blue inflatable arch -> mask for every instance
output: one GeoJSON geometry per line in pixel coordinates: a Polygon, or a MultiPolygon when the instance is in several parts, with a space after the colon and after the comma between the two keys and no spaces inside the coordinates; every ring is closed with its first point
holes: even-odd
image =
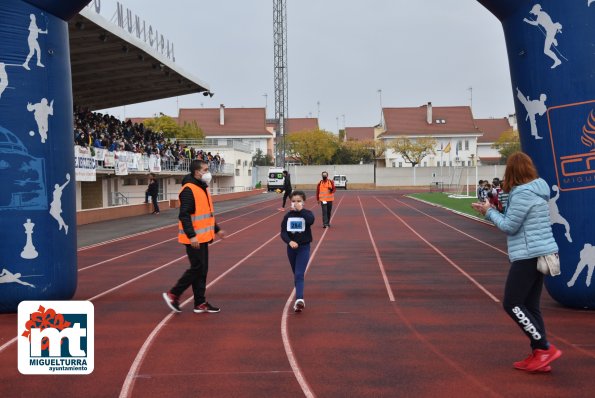
{"type": "MultiPolygon", "coordinates": [[[[67,21],[87,4],[89,0],[1,0],[0,6],[0,153],[0,241],[7,243],[0,246],[0,312],[14,312],[21,300],[48,299],[69,299],[74,295],[77,280],[75,195],[72,129],[73,113],[67,21]]],[[[554,233],[560,249],[563,275],[547,279],[546,286],[551,296],[564,305],[580,308],[595,308],[595,227],[590,224],[595,198],[595,81],[595,0],[478,0],[502,22],[505,35],[522,147],[534,160],[542,177],[550,184],[552,191],[550,203],[554,233]]]]}

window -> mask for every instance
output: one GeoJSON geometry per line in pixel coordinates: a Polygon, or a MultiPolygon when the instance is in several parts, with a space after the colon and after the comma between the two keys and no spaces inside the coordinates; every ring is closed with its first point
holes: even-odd
{"type": "Polygon", "coordinates": [[[237,162],[237,166],[240,166],[241,164],[241,159],[238,159],[237,162]]]}
{"type": "Polygon", "coordinates": [[[465,140],[465,150],[469,150],[469,140],[465,140]]]}
{"type": "Polygon", "coordinates": [[[394,160],[392,163],[392,167],[396,167],[396,163],[394,160]]]}
{"type": "Polygon", "coordinates": [[[252,169],[248,169],[248,176],[251,176],[252,175],[251,170],[252,172],[252,169]]]}
{"type": "Polygon", "coordinates": [[[458,150],[462,150],[462,141],[457,141],[457,148],[458,150]]]}
{"type": "Polygon", "coordinates": [[[427,165],[427,162],[424,162],[423,165],[423,167],[427,167],[428,163],[427,165]]]}
{"type": "Polygon", "coordinates": [[[236,176],[240,176],[240,169],[235,168],[237,169],[235,169],[235,174],[236,176]]]}
{"type": "Polygon", "coordinates": [[[401,162],[399,162],[399,166],[397,167],[403,167],[403,163],[401,162]]]}
{"type": "Polygon", "coordinates": [[[137,182],[135,178],[125,178],[123,181],[123,185],[126,186],[130,186],[137,185],[137,182]]]}

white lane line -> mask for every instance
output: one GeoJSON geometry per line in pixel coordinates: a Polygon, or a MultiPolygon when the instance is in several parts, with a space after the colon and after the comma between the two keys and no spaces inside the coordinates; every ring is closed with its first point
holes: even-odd
{"type": "MultiPolygon", "coordinates": [[[[122,398],[130,396],[134,387],[134,383],[141,365],[159,332],[165,327],[167,323],[176,313],[171,311],[153,330],[144,342],[137,354],[130,368],[122,387],[119,397],[122,398]]],[[[270,243],[274,239],[280,235],[277,233],[272,237],[222,274],[206,286],[207,290],[210,288],[216,283],[264,247],[270,243]]],[[[194,299],[192,295],[180,305],[185,305],[194,299]]]]}
{"type": "MultiPolygon", "coordinates": [[[[281,331],[284,348],[289,362],[297,381],[306,397],[313,398],[316,396],[315,395],[310,387],[301,370],[292,348],[287,325],[289,309],[295,296],[295,287],[291,293],[286,303],[282,313],[281,324],[281,331]]],[[[330,228],[326,228],[321,237],[312,254],[306,267],[305,275],[310,268],[310,266],[329,229],[330,228]]],[[[335,211],[335,215],[343,200],[344,196],[343,195],[335,211]]],[[[331,219],[335,219],[332,215],[331,219]]]]}
{"type": "MultiPolygon", "coordinates": [[[[160,227],[149,230],[136,233],[120,237],[97,243],[82,247],[77,249],[77,251],[82,251],[112,243],[128,239],[134,237],[139,236],[158,231],[169,228],[175,227],[178,224],[172,224],[160,227]]],[[[251,204],[223,211],[215,214],[217,215],[215,216],[247,207],[275,200],[277,199],[269,199],[264,201],[251,204]]],[[[274,203],[267,206],[259,208],[247,213],[244,213],[238,216],[222,221],[221,224],[257,211],[266,208],[270,207],[274,205],[274,203]]]]}
{"type": "Polygon", "coordinates": [[[381,204],[402,223],[421,240],[424,242],[443,258],[452,266],[456,269],[470,281],[475,285],[481,290],[497,304],[501,301],[496,297],[471,276],[450,259],[450,258],[443,253],[436,247],[423,237],[399,216],[395,213],[388,207],[376,197],[373,197],[381,204]]]}
{"type": "Polygon", "coordinates": [[[360,205],[369,236],[375,253],[376,257],[384,282],[390,301],[394,302],[395,300],[391,287],[386,274],[384,266],[374,239],[362,204],[359,195],[358,200],[360,205]]]}
{"type": "Polygon", "coordinates": [[[435,217],[432,216],[408,204],[397,199],[392,198],[397,202],[407,206],[416,211],[454,230],[466,236],[467,237],[485,245],[507,256],[508,256],[508,253],[494,246],[460,230],[455,227],[448,224],[435,217]]]}
{"type": "MultiPolygon", "coordinates": [[[[136,277],[115,287],[101,293],[87,300],[91,301],[107,294],[125,286],[146,276],[169,265],[186,257],[187,256],[182,256],[157,268],[136,277]]],[[[237,234],[274,216],[279,213],[277,212],[261,220],[247,226],[233,233],[228,235],[226,239],[237,234]]],[[[3,344],[0,348],[0,353],[18,340],[18,336],[3,344]]],[[[216,240],[211,246],[217,244],[222,240],[216,240]]]]}
{"type": "MultiPolygon", "coordinates": [[[[148,246],[145,246],[139,249],[125,253],[121,255],[99,262],[82,268],[77,271],[79,272],[89,269],[108,262],[130,255],[161,244],[172,241],[177,240],[177,236],[148,246]]],[[[258,222],[242,229],[236,232],[236,233],[244,230],[254,225],[278,214],[278,211],[258,222]]],[[[237,218],[242,216],[238,216],[228,220],[225,220],[217,224],[222,224],[227,221],[237,218]]],[[[245,214],[249,214],[258,210],[259,209],[247,213],[245,214]]],[[[270,205],[265,207],[270,207],[270,205]]]]}

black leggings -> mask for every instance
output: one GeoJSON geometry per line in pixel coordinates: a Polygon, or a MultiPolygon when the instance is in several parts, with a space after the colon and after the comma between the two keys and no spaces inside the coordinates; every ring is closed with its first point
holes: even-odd
{"type": "Polygon", "coordinates": [[[286,199],[291,196],[292,191],[290,188],[289,190],[285,190],[284,192],[282,206],[284,208],[286,203],[286,199]]]}
{"type": "Polygon", "coordinates": [[[547,341],[545,327],[540,309],[540,300],[543,284],[543,275],[536,268],[537,262],[537,258],[514,261],[511,265],[506,282],[503,304],[504,309],[523,331],[530,340],[532,349],[546,349],[550,346],[547,341]]]}

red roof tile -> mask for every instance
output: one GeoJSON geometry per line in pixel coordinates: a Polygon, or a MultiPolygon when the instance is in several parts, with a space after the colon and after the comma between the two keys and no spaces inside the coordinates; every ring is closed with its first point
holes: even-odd
{"type": "Polygon", "coordinates": [[[499,119],[475,119],[475,123],[477,127],[483,134],[483,136],[478,138],[478,143],[492,143],[498,140],[498,139],[502,133],[511,129],[511,125],[509,123],[508,118],[504,117],[499,119]]]}
{"type": "Polygon", "coordinates": [[[315,130],[319,129],[318,118],[287,118],[286,121],[286,126],[287,134],[308,130],[315,130]]]}
{"type": "Polygon", "coordinates": [[[346,127],[345,131],[346,139],[347,141],[352,140],[361,141],[374,140],[374,127],[346,127]]]}
{"type": "Polygon", "coordinates": [[[427,124],[427,104],[416,108],[383,108],[383,114],[387,131],[382,135],[424,135],[428,134],[432,135],[447,134],[478,134],[479,130],[475,126],[471,110],[469,106],[432,107],[432,124],[427,124]],[[436,120],[444,121],[444,123],[437,123],[436,120]]]}
{"type": "Polygon", "coordinates": [[[239,136],[246,135],[271,136],[272,134],[266,130],[265,121],[265,108],[224,108],[224,124],[220,125],[220,108],[195,108],[193,109],[180,109],[178,120],[180,124],[195,121],[205,134],[206,137],[215,136],[239,136]]]}

